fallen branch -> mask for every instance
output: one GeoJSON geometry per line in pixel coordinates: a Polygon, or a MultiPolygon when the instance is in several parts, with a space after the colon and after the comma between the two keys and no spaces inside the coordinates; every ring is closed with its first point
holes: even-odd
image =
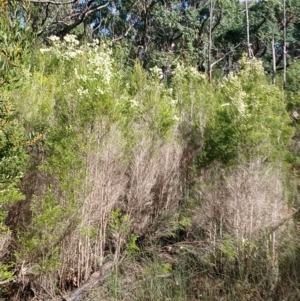
{"type": "Polygon", "coordinates": [[[62,299],[61,301],[83,301],[84,299],[93,288],[101,285],[108,277],[111,273],[112,272],[113,264],[112,262],[108,262],[102,266],[100,270],[92,274],[90,278],[88,280],[75,290],[67,297],[62,299]]]}

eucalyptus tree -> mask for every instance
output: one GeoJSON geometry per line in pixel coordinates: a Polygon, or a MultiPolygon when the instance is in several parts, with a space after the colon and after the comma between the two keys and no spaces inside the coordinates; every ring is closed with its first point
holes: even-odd
{"type": "MultiPolygon", "coordinates": [[[[33,31],[37,33],[37,35],[44,36],[56,35],[61,37],[67,34],[81,26],[85,30],[90,24],[92,15],[95,16],[97,12],[109,6],[110,1],[96,0],[88,0],[84,1],[72,0],[27,0],[31,5],[27,13],[30,17],[29,22],[33,31]]],[[[19,0],[19,5],[23,7],[23,2],[19,0]]]]}
{"type": "Polygon", "coordinates": [[[212,79],[212,67],[211,58],[212,42],[212,38],[213,20],[213,16],[214,6],[214,1],[212,0],[210,0],[209,13],[209,32],[208,49],[208,68],[209,80],[211,83],[212,79]]]}
{"type": "MultiPolygon", "coordinates": [[[[223,74],[236,69],[243,52],[247,50],[249,57],[254,56],[263,60],[268,71],[272,71],[271,62],[275,56],[277,70],[283,68],[283,29],[286,28],[287,67],[293,57],[299,56],[299,19],[300,3],[296,0],[289,0],[286,4],[286,26],[283,26],[283,9],[281,0],[242,1],[236,0],[190,0],[186,1],[172,0],[86,0],[82,1],[72,0],[29,0],[30,5],[26,12],[31,29],[39,36],[46,38],[53,34],[62,37],[69,33],[75,33],[79,38],[90,39],[94,38],[107,39],[125,54],[129,62],[138,59],[144,67],[150,68],[156,65],[162,68],[167,75],[171,69],[180,59],[195,66],[201,71],[206,71],[211,76],[213,69],[223,74]],[[274,46],[272,49],[272,36],[274,36],[274,46]]],[[[20,0],[19,5],[25,6],[20,0]]]]}
{"type": "Polygon", "coordinates": [[[283,0],[283,85],[285,90],[286,88],[286,72],[287,62],[286,58],[287,52],[286,54],[287,49],[286,44],[286,27],[287,23],[286,16],[286,0],[283,0]]]}

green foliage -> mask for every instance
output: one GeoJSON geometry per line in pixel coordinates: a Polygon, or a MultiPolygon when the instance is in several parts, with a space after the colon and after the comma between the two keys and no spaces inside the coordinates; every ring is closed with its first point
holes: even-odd
{"type": "Polygon", "coordinates": [[[202,149],[204,129],[205,129],[210,115],[216,101],[214,98],[214,89],[208,82],[207,76],[205,74],[197,72],[195,68],[179,63],[175,70],[171,85],[173,94],[173,102],[176,106],[177,110],[175,118],[180,122],[180,132],[181,138],[190,148],[198,150],[202,149]]]}
{"type": "Polygon", "coordinates": [[[52,195],[52,190],[50,187],[43,199],[36,198],[32,200],[31,207],[32,219],[30,225],[27,226],[26,230],[19,233],[19,238],[20,250],[16,254],[17,258],[21,261],[31,262],[33,271],[42,274],[48,273],[57,269],[60,265],[59,257],[60,243],[70,232],[76,225],[78,221],[75,216],[75,208],[68,204],[62,207],[61,205],[52,195]]]}
{"type": "Polygon", "coordinates": [[[134,295],[140,300],[169,300],[167,299],[176,300],[187,300],[186,291],[185,293],[187,279],[185,278],[183,269],[174,270],[170,263],[161,261],[158,257],[154,257],[153,261],[145,261],[142,272],[137,278],[141,280],[139,285],[134,289],[134,295]],[[173,277],[174,281],[171,281],[173,277]]]}
{"type": "Polygon", "coordinates": [[[300,66],[299,62],[295,61],[293,65],[287,70],[287,89],[286,87],[287,95],[287,107],[289,111],[295,110],[299,110],[300,108],[300,94],[299,96],[300,90],[300,86],[299,82],[300,78],[300,66]]]}
{"type": "Polygon", "coordinates": [[[21,14],[20,9],[15,1],[9,1],[9,10],[0,10],[0,79],[0,85],[5,84],[9,86],[13,83],[17,83],[19,79],[16,68],[26,58],[27,52],[30,47],[30,39],[33,38],[27,27],[21,24],[21,14]]]}
{"type": "Polygon", "coordinates": [[[228,78],[223,80],[219,92],[219,100],[210,118],[205,134],[205,142],[204,151],[198,159],[199,166],[206,166],[215,160],[219,160],[225,164],[230,164],[235,162],[239,159],[248,161],[252,157],[267,157],[273,160],[281,159],[284,155],[291,136],[292,129],[288,126],[289,122],[289,118],[285,111],[285,106],[283,94],[278,88],[271,85],[265,76],[260,62],[255,60],[248,61],[244,58],[241,62],[242,70],[236,74],[232,74],[228,78]]]}
{"type": "MultiPolygon", "coordinates": [[[[0,223],[1,229],[0,233],[1,247],[1,255],[6,254],[8,245],[4,243],[10,239],[11,233],[9,227],[4,226],[7,217],[7,213],[16,202],[25,199],[24,195],[20,191],[20,181],[23,177],[28,163],[28,156],[26,150],[26,146],[32,144],[33,140],[27,140],[22,123],[18,120],[15,108],[15,104],[9,98],[9,90],[15,89],[20,78],[17,74],[18,69],[26,56],[29,45],[29,36],[26,32],[26,29],[20,25],[19,12],[15,5],[14,1],[9,2],[1,2],[0,13],[0,223]]],[[[13,267],[15,262],[3,262],[1,257],[0,272],[0,281],[11,279],[14,274],[13,267]]]]}
{"type": "Polygon", "coordinates": [[[162,77],[162,71],[157,67],[152,68],[148,74],[142,68],[140,64],[136,63],[127,80],[128,94],[126,98],[121,99],[119,104],[122,109],[122,119],[127,121],[127,126],[126,131],[130,130],[130,126],[128,117],[130,117],[131,121],[145,128],[150,130],[154,140],[167,138],[170,134],[173,127],[176,121],[176,107],[173,98],[172,89],[167,89],[161,81],[162,77]]]}
{"type": "Polygon", "coordinates": [[[138,236],[134,234],[131,234],[128,242],[126,248],[126,255],[127,253],[130,258],[135,258],[138,253],[140,250],[137,244],[137,242],[138,236]]]}
{"type": "Polygon", "coordinates": [[[0,102],[0,197],[0,204],[1,208],[5,204],[12,203],[17,200],[23,198],[17,186],[20,179],[23,175],[24,167],[26,166],[27,158],[25,147],[25,136],[21,127],[14,116],[14,112],[12,106],[9,102],[2,99],[0,102]]]}
{"type": "Polygon", "coordinates": [[[226,237],[219,248],[223,255],[230,260],[231,260],[235,259],[236,255],[237,255],[235,250],[234,249],[233,245],[233,241],[230,237],[226,237]]]}
{"type": "Polygon", "coordinates": [[[112,211],[111,214],[111,219],[109,225],[110,230],[113,234],[114,232],[121,233],[126,235],[129,233],[130,229],[130,216],[126,214],[124,216],[121,212],[119,208],[116,208],[118,209],[112,211]]]}
{"type": "MultiPolygon", "coordinates": [[[[52,36],[48,41],[52,46],[46,46],[33,53],[31,62],[22,65],[20,87],[14,91],[6,91],[7,97],[14,101],[16,116],[7,111],[7,102],[1,106],[6,133],[1,136],[0,152],[7,162],[6,177],[14,188],[22,175],[21,165],[26,158],[20,123],[30,132],[43,132],[43,139],[35,153],[30,153],[32,173],[41,179],[41,185],[30,194],[30,217],[26,228],[18,232],[16,259],[18,263],[25,262],[36,275],[54,278],[58,269],[62,278],[66,272],[65,262],[79,262],[78,280],[89,276],[90,271],[97,268],[100,261],[113,250],[116,265],[124,257],[129,262],[139,257],[140,272],[136,276],[138,287],[133,289],[137,300],[189,300],[187,293],[192,277],[205,276],[206,288],[217,291],[217,284],[211,285],[209,279],[215,278],[225,283],[226,289],[236,289],[240,282],[254,287],[258,283],[250,278],[249,267],[258,278],[264,268],[277,268],[269,262],[268,244],[257,245],[249,241],[240,242],[226,234],[225,225],[222,239],[213,243],[207,240],[206,228],[198,237],[193,209],[201,203],[203,195],[197,189],[205,186],[205,172],[215,166],[215,177],[220,179],[220,168],[234,170],[240,163],[249,162],[253,159],[266,158],[272,162],[284,162],[291,133],[283,92],[270,84],[260,61],[243,58],[238,71],[219,81],[209,85],[207,76],[185,62],[179,61],[170,79],[165,80],[161,69],[152,62],[148,72],[144,70],[141,63],[135,62],[132,68],[116,59],[110,46],[95,40],[90,44],[81,44],[75,36],[67,35],[62,41],[52,36]],[[159,254],[152,248],[144,258],[143,247],[137,243],[139,230],[144,234],[145,238],[153,241],[161,234],[179,245],[163,247],[159,254]],[[145,185],[139,187],[139,178],[148,166],[142,152],[147,152],[146,158],[157,159],[158,175],[145,176],[145,185]],[[176,162],[161,164],[159,148],[176,144],[176,162]],[[84,257],[79,251],[70,259],[65,249],[69,236],[85,250],[84,257]],[[138,230],[133,213],[153,220],[153,228],[138,230]],[[179,195],[167,196],[168,188],[172,186],[179,195]],[[160,178],[160,168],[168,170],[165,180],[160,178]],[[136,197],[133,190],[134,185],[144,190],[136,197]],[[259,255],[260,265],[255,270],[255,257],[259,255]],[[8,156],[16,154],[16,159],[7,160],[8,156]],[[117,191],[115,196],[110,195],[113,190],[117,191]],[[102,212],[93,212],[93,207],[102,212]],[[146,201],[148,208],[143,212],[146,201]],[[179,173],[174,179],[172,173],[179,173]],[[136,210],[135,201],[140,206],[136,210]],[[172,168],[163,165],[171,164],[172,168]],[[180,232],[182,237],[175,236],[180,232]]],[[[173,32],[184,31],[180,26],[180,10],[164,11],[166,19],[162,18],[159,11],[155,11],[156,22],[172,27],[173,32]]],[[[121,289],[122,283],[115,279],[111,287],[117,299],[125,298],[121,289]]],[[[187,10],[185,18],[195,23],[196,11],[187,10]]],[[[189,48],[193,33],[188,32],[182,46],[189,48]]],[[[218,11],[231,5],[228,1],[218,2],[218,11]]],[[[114,49],[118,56],[122,58],[122,49],[114,49]]],[[[117,277],[123,272],[121,262],[117,277]]],[[[215,182],[209,184],[214,189],[215,182]]],[[[219,198],[217,192],[213,199],[219,198]]],[[[172,149],[167,156],[172,156],[172,149]]]]}
{"type": "MultiPolygon", "coordinates": [[[[28,35],[25,34],[25,28],[21,28],[19,21],[14,19],[18,13],[17,8],[9,14],[5,9],[0,11],[0,85],[0,210],[4,210],[3,206],[24,198],[17,187],[19,180],[23,177],[23,173],[28,159],[25,149],[26,141],[25,134],[21,124],[17,119],[14,105],[7,96],[7,89],[11,89],[17,87],[15,85],[19,78],[16,74],[17,67],[22,61],[28,48],[28,35]]],[[[13,2],[9,4],[14,8],[13,2]]],[[[27,144],[31,144],[28,140],[27,144]]]]}
{"type": "Polygon", "coordinates": [[[15,273],[11,270],[12,266],[10,265],[0,265],[0,282],[3,281],[10,279],[12,279],[12,278],[14,274],[15,273]]]}
{"type": "Polygon", "coordinates": [[[120,238],[126,241],[125,244],[127,245],[125,246],[126,250],[125,253],[132,259],[136,256],[139,251],[139,247],[137,246],[137,242],[138,236],[130,232],[132,231],[131,222],[130,216],[126,214],[122,214],[119,208],[115,210],[111,211],[110,215],[109,230],[113,237],[114,237],[115,243],[116,245],[119,244],[118,239],[120,238]]]}

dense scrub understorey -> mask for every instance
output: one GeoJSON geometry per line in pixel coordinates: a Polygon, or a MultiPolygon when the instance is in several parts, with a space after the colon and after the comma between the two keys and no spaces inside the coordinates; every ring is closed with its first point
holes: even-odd
{"type": "Polygon", "coordinates": [[[297,120],[292,120],[289,111],[297,102],[297,91],[282,91],[281,87],[271,84],[259,60],[242,57],[237,71],[209,84],[207,75],[182,62],[178,62],[169,79],[164,79],[160,68],[155,67],[146,72],[138,61],[131,65],[123,63],[109,44],[98,40],[80,44],[75,35],[68,35],[61,40],[53,36],[48,40],[48,44],[30,53],[30,59],[16,59],[18,76],[14,84],[15,74],[5,73],[10,87],[3,83],[0,92],[0,261],[0,298],[11,300],[56,300],[66,295],[85,281],[106,262],[112,261],[114,265],[113,273],[102,287],[91,291],[87,300],[284,300],[298,300],[300,296],[299,279],[300,246],[299,242],[298,149],[291,139],[297,135],[297,120]]]}

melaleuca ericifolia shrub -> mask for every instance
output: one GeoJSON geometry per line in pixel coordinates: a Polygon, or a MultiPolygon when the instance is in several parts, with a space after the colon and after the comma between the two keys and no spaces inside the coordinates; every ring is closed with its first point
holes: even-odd
{"type": "MultiPolygon", "coordinates": [[[[59,289],[68,289],[67,280],[76,275],[78,284],[89,277],[90,273],[101,265],[108,254],[109,239],[112,245],[121,246],[108,230],[111,211],[118,207],[131,213],[132,231],[143,233],[151,223],[150,216],[177,206],[180,197],[179,184],[179,161],[181,154],[179,143],[175,140],[173,129],[178,121],[177,107],[173,100],[172,90],[166,88],[160,80],[161,72],[154,68],[149,75],[137,64],[129,73],[119,70],[109,47],[96,41],[90,44],[80,45],[74,36],[66,36],[62,42],[55,37],[51,37],[52,46],[41,50],[33,56],[34,65],[24,66],[21,86],[14,94],[15,103],[19,109],[18,114],[28,131],[42,132],[44,139],[38,148],[32,150],[32,175],[24,187],[33,193],[30,200],[31,218],[25,230],[21,229],[18,234],[18,247],[15,253],[18,264],[26,265],[28,273],[37,277],[35,281],[40,281],[49,291],[53,291],[56,283],[49,282],[49,275],[59,274],[59,289]],[[70,275],[70,267],[74,268],[74,275],[70,275]],[[148,210],[144,211],[144,206],[149,206],[148,210]],[[127,200],[127,204],[121,200],[127,200]]],[[[121,247],[127,246],[122,242],[121,247]]]]}
{"type": "MultiPolygon", "coordinates": [[[[96,42],[80,45],[75,36],[66,36],[62,42],[54,36],[50,38],[52,45],[34,54],[33,65],[24,66],[21,86],[13,95],[20,119],[28,131],[43,132],[44,140],[40,147],[32,152],[32,168],[39,181],[38,187],[31,187],[31,219],[25,230],[18,234],[17,264],[25,264],[29,273],[49,291],[53,292],[58,285],[61,290],[69,289],[68,279],[76,278],[77,285],[89,277],[90,273],[97,268],[116,250],[126,253],[126,245],[130,243],[130,233],[150,238],[154,241],[163,237],[174,237],[179,230],[188,230],[198,212],[201,220],[201,186],[203,179],[199,175],[217,164],[221,164],[223,169],[263,157],[275,162],[283,154],[289,131],[281,92],[269,84],[259,62],[243,60],[243,70],[218,84],[209,85],[205,76],[179,63],[169,86],[163,81],[160,69],[154,68],[147,72],[137,63],[131,69],[116,62],[110,46],[96,42]],[[110,217],[116,208],[130,215],[125,238],[109,232],[110,217]],[[189,206],[200,209],[194,215],[189,206]]],[[[115,253],[115,260],[123,257],[115,253]]],[[[217,187],[214,182],[210,187],[217,187]]]]}
{"type": "Polygon", "coordinates": [[[248,162],[253,158],[262,157],[267,158],[271,161],[276,160],[282,160],[286,154],[286,148],[289,142],[292,130],[288,125],[290,121],[286,109],[286,105],[283,93],[278,87],[271,85],[264,72],[261,62],[257,60],[248,60],[245,56],[241,61],[241,70],[235,74],[230,74],[227,78],[223,79],[217,91],[215,91],[216,102],[209,121],[206,128],[204,148],[198,159],[198,163],[202,166],[209,165],[214,161],[218,161],[224,164],[235,164],[242,161],[248,162]]]}
{"type": "MultiPolygon", "coordinates": [[[[238,299],[246,291],[254,300],[259,292],[269,297],[274,293],[278,284],[279,267],[278,260],[281,256],[281,250],[283,239],[290,230],[286,225],[276,228],[284,220],[289,217],[288,200],[285,185],[288,174],[288,167],[285,162],[292,130],[289,125],[290,119],[285,109],[286,105],[283,93],[279,88],[270,84],[259,61],[243,59],[240,63],[242,70],[223,79],[215,89],[213,107],[207,120],[203,136],[202,148],[194,158],[193,174],[199,176],[191,188],[194,206],[193,226],[195,235],[202,241],[204,253],[198,259],[198,269],[206,270],[206,277],[213,277],[219,279],[212,284],[217,288],[223,282],[223,291],[205,289],[199,293],[208,294],[207,301],[227,295],[228,300],[238,299]],[[264,271],[268,271],[268,277],[263,276],[264,271]]],[[[195,261],[191,269],[195,269],[195,261]]]]}

